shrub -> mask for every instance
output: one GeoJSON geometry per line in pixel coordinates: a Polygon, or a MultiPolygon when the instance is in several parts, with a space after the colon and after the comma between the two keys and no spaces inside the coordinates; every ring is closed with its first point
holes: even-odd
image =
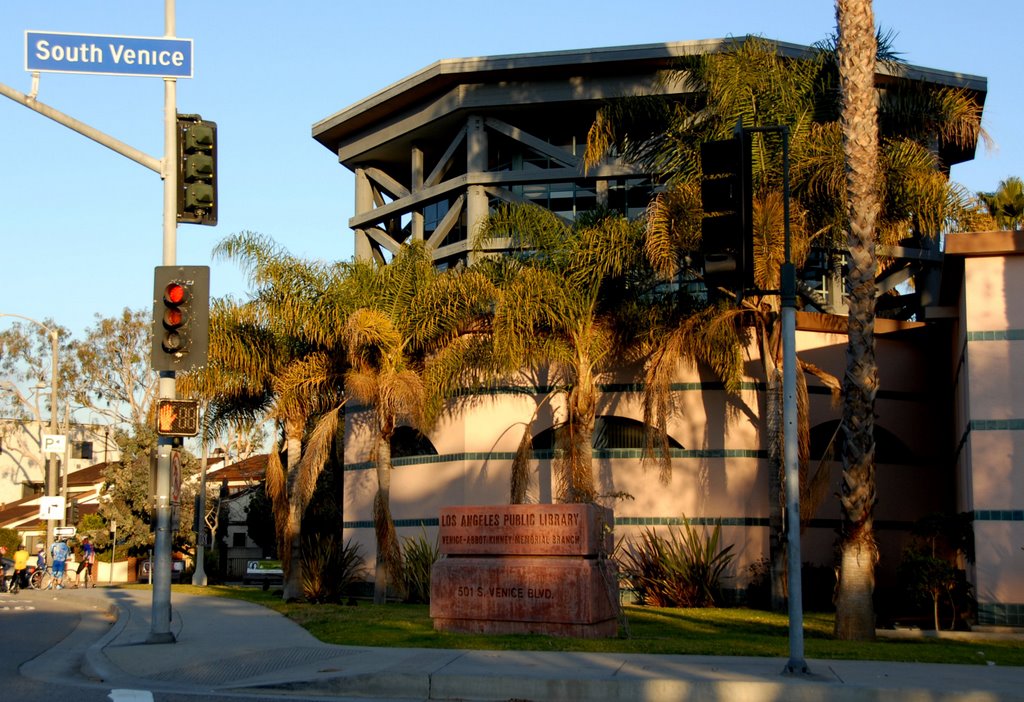
{"type": "Polygon", "coordinates": [[[715,607],[722,601],[720,584],[724,571],[734,559],[733,544],[720,549],[721,527],[717,524],[709,535],[704,527],[698,531],[685,518],[681,529],[668,528],[668,537],[664,538],[647,528],[637,542],[632,542],[621,552],[620,565],[625,577],[645,605],[666,607],[715,607]]]}
{"type": "Polygon", "coordinates": [[[440,552],[436,541],[432,544],[428,541],[424,530],[419,537],[405,537],[403,544],[403,566],[401,574],[401,579],[406,596],[405,601],[411,603],[430,603],[430,579],[432,565],[440,558],[440,552]]]}
{"type": "Polygon", "coordinates": [[[314,603],[335,602],[339,601],[350,586],[365,579],[367,575],[360,546],[349,541],[342,545],[339,539],[332,535],[324,537],[305,537],[303,546],[302,557],[303,593],[307,600],[314,603]]]}

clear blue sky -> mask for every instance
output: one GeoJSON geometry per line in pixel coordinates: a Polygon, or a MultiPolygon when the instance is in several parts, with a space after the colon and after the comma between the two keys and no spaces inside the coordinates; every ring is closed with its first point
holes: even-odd
{"type": "MultiPolygon", "coordinates": [[[[178,229],[177,263],[205,266],[218,239],[246,229],[269,235],[296,255],[333,260],[350,259],[353,250],[347,222],[353,211],[352,175],[310,136],[312,124],[439,59],[753,35],[808,45],[825,37],[834,28],[834,3],[829,0],[732,0],[700,3],[690,0],[465,2],[306,0],[285,3],[262,0],[177,0],[177,36],[194,40],[195,76],[178,81],[178,112],[198,113],[218,123],[220,197],[219,226],[182,225],[178,229]]],[[[157,174],[5,98],[0,96],[0,235],[3,256],[0,311],[53,319],[79,336],[97,312],[110,317],[125,307],[148,308],[152,298],[152,270],[161,260],[162,189],[157,174]]],[[[1021,0],[996,0],[975,4],[942,0],[876,0],[876,23],[897,32],[896,47],[911,64],[987,77],[985,126],[998,145],[992,152],[980,148],[974,162],[954,167],[953,178],[973,190],[991,190],[1008,175],[1024,175],[1019,39],[1024,20],[1021,0]]],[[[160,37],[164,30],[164,0],[0,0],[0,81],[25,93],[31,89],[30,75],[24,70],[25,30],[160,37]]],[[[159,78],[42,74],[38,99],[159,159],[162,155],[163,86],[159,78]]],[[[244,280],[233,264],[213,263],[212,294],[245,294],[244,280]]]]}

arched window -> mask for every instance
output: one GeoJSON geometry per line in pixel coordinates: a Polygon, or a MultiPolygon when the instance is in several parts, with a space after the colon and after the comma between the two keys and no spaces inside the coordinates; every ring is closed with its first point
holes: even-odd
{"type": "MultiPolygon", "coordinates": [[[[592,447],[597,450],[610,449],[645,449],[645,423],[633,419],[608,415],[596,417],[592,443],[592,447]]],[[[561,424],[538,433],[533,439],[533,449],[538,450],[552,450],[558,446],[558,440],[565,429],[565,424],[561,424]]],[[[669,448],[682,449],[682,445],[669,436],[669,448]]]]}
{"type": "MultiPolygon", "coordinates": [[[[818,425],[810,429],[810,459],[821,460],[828,451],[831,460],[841,461],[845,437],[842,431],[836,432],[840,424],[839,420],[832,420],[818,425]]],[[[874,428],[875,448],[875,463],[902,464],[912,464],[918,461],[913,451],[894,433],[876,424],[874,428]]]]}
{"type": "Polygon", "coordinates": [[[392,458],[428,455],[438,455],[437,451],[430,440],[415,428],[408,426],[400,426],[395,429],[390,441],[392,458]]]}

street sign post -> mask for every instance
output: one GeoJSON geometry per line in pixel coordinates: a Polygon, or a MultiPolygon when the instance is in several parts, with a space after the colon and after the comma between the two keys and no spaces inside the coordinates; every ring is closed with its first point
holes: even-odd
{"type": "Polygon", "coordinates": [[[26,45],[25,68],[31,72],[60,72],[180,78],[191,78],[193,68],[192,39],[103,35],[31,31],[26,31],[26,45]]]}
{"type": "Polygon", "coordinates": [[[66,448],[66,436],[58,434],[43,434],[43,453],[55,453],[59,454],[64,452],[66,448]]]}
{"type": "Polygon", "coordinates": [[[40,498],[38,518],[42,520],[59,520],[63,518],[66,508],[66,504],[64,496],[47,496],[40,498]]]}

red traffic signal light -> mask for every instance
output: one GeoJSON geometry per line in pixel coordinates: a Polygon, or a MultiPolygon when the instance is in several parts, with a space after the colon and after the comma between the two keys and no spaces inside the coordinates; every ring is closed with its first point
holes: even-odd
{"type": "Polygon", "coordinates": [[[207,356],[209,305],[209,268],[205,266],[160,266],[155,269],[153,320],[152,368],[159,371],[185,371],[204,364],[207,356]]]}
{"type": "Polygon", "coordinates": [[[163,313],[163,322],[164,332],[161,343],[164,350],[169,353],[176,353],[182,350],[184,343],[183,335],[178,331],[186,321],[186,313],[183,306],[188,302],[188,291],[186,286],[178,282],[172,282],[166,286],[163,297],[165,306],[163,313]]]}

